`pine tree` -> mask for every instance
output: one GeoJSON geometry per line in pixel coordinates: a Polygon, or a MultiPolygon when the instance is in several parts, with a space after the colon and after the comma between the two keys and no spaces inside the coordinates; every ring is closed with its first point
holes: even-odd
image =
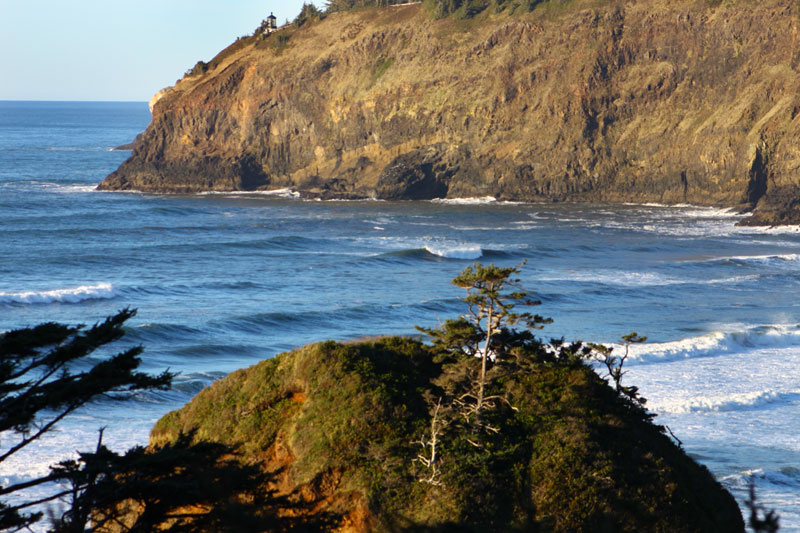
{"type": "Polygon", "coordinates": [[[536,306],[542,303],[528,298],[528,293],[519,289],[519,279],[512,277],[519,273],[521,264],[513,267],[500,267],[476,263],[468,267],[452,280],[453,284],[467,291],[467,295],[461,299],[467,304],[467,314],[454,320],[448,320],[438,329],[419,329],[432,337],[434,346],[447,351],[480,357],[480,370],[473,389],[465,394],[473,400],[472,410],[479,415],[486,402],[487,373],[491,365],[510,358],[513,347],[536,344],[530,329],[540,329],[552,320],[532,313],[515,311],[515,306],[536,306]],[[518,331],[511,327],[521,324],[525,329],[518,331]]]}
{"type": "MultiPolygon", "coordinates": [[[[3,439],[3,450],[0,454],[0,464],[21,451],[54,428],[63,419],[88,403],[110,393],[119,393],[168,388],[174,375],[166,371],[155,376],[139,372],[141,346],[133,347],[96,361],[92,354],[100,348],[119,339],[123,334],[123,324],[135,314],[135,310],[125,309],[88,329],[83,326],[68,326],[51,322],[7,332],[0,336],[0,433],[3,439]]],[[[0,502],[0,529],[15,528],[20,529],[40,519],[43,513],[24,514],[33,504],[47,502],[53,498],[47,498],[42,501],[11,505],[0,502]]],[[[0,499],[20,491],[59,479],[57,472],[39,478],[0,488],[0,499]]]]}
{"type": "MultiPolygon", "coordinates": [[[[134,447],[121,455],[102,445],[103,429],[94,450],[51,466],[49,475],[0,488],[0,530],[19,531],[42,519],[43,512],[30,512],[30,507],[49,505],[50,532],[75,533],[90,531],[166,532],[330,530],[339,518],[329,513],[310,512],[314,504],[292,495],[278,497],[272,488],[274,473],[265,473],[260,467],[239,462],[237,451],[229,446],[195,439],[193,435],[180,435],[176,441],[157,448],[134,447]],[[49,482],[53,489],[39,500],[10,504],[8,498],[49,482]]],[[[100,357],[94,352],[123,337],[123,325],[136,311],[125,309],[90,328],[51,323],[10,331],[0,335],[0,434],[4,443],[0,464],[54,429],[61,420],[92,401],[109,394],[168,388],[175,375],[167,371],[155,376],[136,371],[142,347],[129,348],[113,356],[100,357]]]]}

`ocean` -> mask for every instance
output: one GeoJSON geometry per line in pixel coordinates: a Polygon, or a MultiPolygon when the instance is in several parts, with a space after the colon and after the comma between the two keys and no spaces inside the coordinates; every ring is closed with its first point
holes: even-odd
{"type": "Polygon", "coordinates": [[[0,486],[42,475],[52,463],[95,445],[99,427],[105,427],[104,442],[115,450],[146,443],[150,427],[160,416],[183,405],[202,388],[231,371],[316,340],[349,339],[378,334],[415,334],[414,325],[431,326],[463,312],[462,291],[448,281],[475,261],[506,266],[522,263],[521,284],[543,303],[535,312],[554,319],[540,334],[545,337],[612,343],[633,330],[649,339],[633,348],[623,383],[638,386],[657,422],[669,426],[691,456],[705,464],[741,503],[752,480],[762,504],[780,513],[782,531],[800,531],[800,234],[796,228],[745,228],[734,225],[742,216],[728,210],[688,206],[533,204],[500,203],[488,198],[425,202],[305,201],[289,190],[258,194],[161,195],[94,191],[94,187],[130,154],[109,149],[131,141],[151,120],[146,103],[0,102],[0,331],[50,321],[91,324],[127,306],[139,310],[116,348],[144,345],[143,370],[157,373],[167,368],[180,373],[171,391],[142,393],[125,402],[107,399],[94,403],[62,423],[58,430],[0,466],[0,486]]]}

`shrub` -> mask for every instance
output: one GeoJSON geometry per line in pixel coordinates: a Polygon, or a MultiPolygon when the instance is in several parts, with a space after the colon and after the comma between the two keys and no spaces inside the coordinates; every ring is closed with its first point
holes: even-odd
{"type": "Polygon", "coordinates": [[[317,8],[313,3],[304,3],[300,12],[294,20],[293,25],[298,28],[302,26],[307,22],[309,22],[315,19],[320,20],[324,17],[324,13],[317,8]]]}

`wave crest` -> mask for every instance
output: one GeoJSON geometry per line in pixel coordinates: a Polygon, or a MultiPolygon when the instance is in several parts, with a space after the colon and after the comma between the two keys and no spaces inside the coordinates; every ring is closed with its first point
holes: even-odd
{"type": "Polygon", "coordinates": [[[646,362],[655,361],[659,362],[691,358],[712,356],[724,353],[739,353],[748,351],[754,348],[780,348],[800,345],[800,325],[768,325],[748,328],[742,331],[722,332],[713,332],[705,335],[683,339],[676,341],[660,343],[650,343],[631,346],[631,360],[646,362]]]}
{"type": "Polygon", "coordinates": [[[742,393],[736,393],[715,397],[697,397],[687,400],[674,400],[662,402],[654,402],[648,405],[651,409],[659,412],[675,414],[682,414],[695,412],[728,411],[740,411],[748,409],[756,409],[770,404],[792,402],[800,397],[800,390],[781,392],[767,390],[742,393]]]}
{"type": "Polygon", "coordinates": [[[456,259],[478,259],[483,255],[483,251],[479,245],[426,245],[425,250],[430,254],[445,258],[456,259]]]}
{"type": "Polygon", "coordinates": [[[300,193],[290,188],[280,188],[282,189],[243,191],[206,191],[197,193],[198,196],[263,196],[285,198],[291,198],[296,199],[301,197],[300,193]]]}
{"type": "Polygon", "coordinates": [[[116,297],[116,292],[111,283],[99,283],[95,285],[87,285],[71,288],[40,291],[0,292],[0,303],[10,304],[14,303],[23,304],[75,303],[79,303],[86,300],[97,299],[108,299],[116,297]]]}
{"type": "Polygon", "coordinates": [[[477,205],[488,204],[497,202],[496,198],[491,196],[484,197],[458,198],[440,198],[431,200],[431,202],[435,203],[459,205],[477,205]]]}

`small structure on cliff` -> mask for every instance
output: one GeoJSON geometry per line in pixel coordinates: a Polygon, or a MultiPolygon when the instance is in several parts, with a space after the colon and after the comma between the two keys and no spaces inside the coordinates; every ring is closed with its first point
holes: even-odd
{"type": "Polygon", "coordinates": [[[273,33],[277,31],[277,19],[271,11],[269,16],[263,20],[260,25],[255,32],[254,35],[259,36],[263,39],[267,37],[273,33]]]}
{"type": "Polygon", "coordinates": [[[265,34],[269,35],[277,30],[277,22],[276,24],[277,19],[272,12],[266,19],[266,25],[264,31],[265,34]]]}

